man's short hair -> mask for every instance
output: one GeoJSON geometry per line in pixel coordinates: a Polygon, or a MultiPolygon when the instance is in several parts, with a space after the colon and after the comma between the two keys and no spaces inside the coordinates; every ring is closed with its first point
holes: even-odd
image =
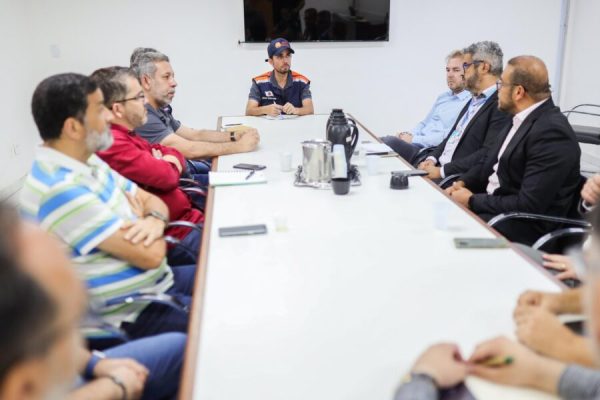
{"type": "Polygon", "coordinates": [[[473,60],[481,60],[487,62],[490,66],[490,73],[495,76],[501,76],[503,69],[503,53],[498,43],[491,41],[480,41],[472,44],[464,49],[463,53],[472,55],[473,60]]]}
{"type": "Polygon", "coordinates": [[[90,77],[98,86],[102,90],[104,97],[104,103],[106,107],[110,109],[115,102],[125,99],[128,90],[127,83],[127,78],[130,77],[136,79],[138,78],[131,68],[118,66],[114,66],[110,67],[102,68],[93,72],[90,77]]]}
{"type": "Polygon", "coordinates": [[[537,61],[537,65],[543,65],[543,61],[535,56],[518,56],[509,60],[508,64],[512,66],[513,70],[510,79],[512,84],[520,85],[524,87],[530,97],[537,102],[541,101],[551,96],[550,84],[547,78],[547,73],[539,73],[542,72],[531,67],[531,63],[523,62],[526,60],[533,60],[537,61]]]}
{"type": "MultiPolygon", "coordinates": [[[[57,306],[44,289],[17,264],[15,255],[3,252],[0,256],[0,320],[2,324],[0,331],[0,342],[2,346],[0,353],[0,387],[2,387],[10,370],[20,363],[35,358],[44,356],[53,344],[59,333],[54,323],[58,316],[57,306]]],[[[0,247],[5,247],[11,243],[4,243],[11,234],[11,230],[2,229],[0,233],[0,247]]],[[[2,214],[7,213],[6,206],[0,205],[2,214]]]]}
{"type": "MultiPolygon", "coordinates": [[[[154,78],[157,69],[155,63],[162,62],[170,62],[169,58],[164,54],[160,52],[156,51],[150,51],[146,52],[140,52],[136,57],[134,61],[131,66],[140,81],[143,75],[147,75],[154,78]]],[[[132,53],[132,61],[134,55],[132,53]]]]}
{"type": "Polygon", "coordinates": [[[99,87],[88,77],[80,74],[72,73],[65,73],[51,76],[43,80],[36,88],[32,97],[31,108],[34,119],[41,137],[45,141],[59,138],[66,119],[72,117],[82,122],[88,105],[87,96],[94,92],[99,87]]]}
{"type": "Polygon", "coordinates": [[[143,54],[151,52],[158,52],[156,49],[148,47],[138,47],[133,50],[133,51],[130,57],[130,67],[132,67],[137,64],[137,61],[139,57],[143,54]]]}
{"type": "MultiPolygon", "coordinates": [[[[446,62],[448,62],[452,59],[457,58],[463,58],[464,56],[463,50],[455,49],[448,54],[446,58],[446,62]]],[[[462,66],[461,67],[462,69],[462,66]]]]}

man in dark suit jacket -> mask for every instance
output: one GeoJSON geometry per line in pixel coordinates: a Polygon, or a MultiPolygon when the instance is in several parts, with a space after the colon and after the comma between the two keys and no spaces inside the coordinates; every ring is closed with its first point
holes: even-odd
{"type": "MultiPolygon", "coordinates": [[[[552,102],[546,67],[542,60],[532,56],[521,56],[511,59],[499,83],[499,108],[514,116],[513,123],[500,133],[498,140],[485,156],[456,182],[447,192],[458,202],[468,207],[485,220],[501,213],[513,211],[565,216],[572,207],[581,182],[579,165],[580,159],[580,149],[572,129],[566,118],[552,102]]],[[[497,227],[508,239],[530,245],[539,237],[553,228],[552,224],[515,220],[510,220],[497,227]]]]}
{"type": "Polygon", "coordinates": [[[508,124],[510,117],[497,107],[498,97],[495,84],[502,72],[502,60],[503,54],[498,44],[494,42],[485,41],[473,44],[465,49],[463,69],[465,76],[466,89],[472,93],[473,97],[464,107],[447,137],[428,155],[427,159],[419,164],[419,168],[427,171],[430,179],[439,179],[450,175],[464,173],[484,156],[487,148],[493,145],[501,129],[508,124]]]}

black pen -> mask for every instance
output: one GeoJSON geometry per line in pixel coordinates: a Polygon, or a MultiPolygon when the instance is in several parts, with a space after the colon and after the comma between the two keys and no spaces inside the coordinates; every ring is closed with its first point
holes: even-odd
{"type": "Polygon", "coordinates": [[[389,155],[393,155],[398,154],[392,151],[384,151],[382,152],[367,152],[366,154],[367,156],[372,155],[381,155],[385,156],[389,155]]]}
{"type": "Polygon", "coordinates": [[[255,170],[252,170],[245,178],[245,180],[247,180],[252,177],[255,172],[255,170]]]}

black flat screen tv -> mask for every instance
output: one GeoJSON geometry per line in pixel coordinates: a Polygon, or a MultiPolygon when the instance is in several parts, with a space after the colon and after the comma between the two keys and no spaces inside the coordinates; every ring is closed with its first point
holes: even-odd
{"type": "Polygon", "coordinates": [[[389,41],[389,33],[390,0],[244,0],[244,14],[245,42],[256,43],[268,42],[276,37],[283,37],[292,42],[311,42],[376,41],[389,41]]]}

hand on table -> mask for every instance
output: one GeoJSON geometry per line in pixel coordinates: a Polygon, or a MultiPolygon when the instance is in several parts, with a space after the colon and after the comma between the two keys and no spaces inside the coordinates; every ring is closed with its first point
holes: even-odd
{"type": "Polygon", "coordinates": [[[467,368],[460,354],[458,348],[455,344],[441,343],[432,346],[422,353],[413,366],[411,372],[425,374],[431,377],[439,388],[449,388],[455,386],[466,378],[467,368]]]}
{"type": "Polygon", "coordinates": [[[298,115],[299,113],[298,109],[288,102],[288,103],[285,104],[282,109],[285,114],[292,115],[298,115]]]}
{"type": "Polygon", "coordinates": [[[538,307],[549,312],[553,314],[558,314],[560,310],[560,299],[559,294],[536,291],[525,291],[518,299],[517,304],[517,308],[520,306],[533,306],[538,307]]]}
{"type": "Polygon", "coordinates": [[[557,254],[543,254],[543,258],[544,260],[542,265],[546,268],[562,271],[554,277],[560,280],[569,279],[579,279],[575,270],[575,268],[569,257],[563,255],[557,254]]]}
{"type": "Polygon", "coordinates": [[[458,203],[468,208],[469,206],[469,201],[473,194],[473,193],[464,187],[462,187],[457,189],[451,193],[451,198],[458,203]]]}
{"type": "Polygon", "coordinates": [[[272,105],[263,106],[265,107],[264,109],[266,113],[266,115],[273,117],[275,117],[279,116],[282,112],[283,108],[281,105],[275,104],[270,104],[272,105]]]}
{"type": "Polygon", "coordinates": [[[432,161],[428,160],[427,160],[419,164],[419,169],[421,169],[429,173],[427,177],[430,179],[440,179],[441,177],[441,168],[434,165],[432,161]]]}
{"type": "Polygon", "coordinates": [[[510,340],[505,337],[498,337],[478,345],[468,361],[468,373],[496,383],[537,388],[551,393],[556,391],[560,375],[565,368],[564,364],[548,358],[540,356],[519,343],[510,340]],[[511,362],[500,366],[486,366],[481,363],[493,357],[510,358],[511,362]]]}
{"type": "Polygon", "coordinates": [[[460,189],[465,187],[465,185],[464,181],[455,181],[453,184],[444,190],[446,194],[450,196],[454,192],[460,189]]]}
{"type": "Polygon", "coordinates": [[[600,198],[600,175],[597,174],[587,179],[582,189],[581,194],[582,199],[590,206],[595,206],[598,202],[600,198]]]}
{"type": "Polygon", "coordinates": [[[241,137],[238,142],[241,147],[240,151],[245,152],[253,151],[258,145],[260,139],[258,133],[255,129],[254,131],[248,131],[244,133],[241,137]]]}
{"type": "Polygon", "coordinates": [[[412,143],[413,139],[413,135],[409,132],[399,132],[397,135],[398,138],[408,143],[412,143]]]}
{"type": "Polygon", "coordinates": [[[564,360],[570,350],[569,345],[577,340],[577,336],[558,319],[557,316],[544,309],[536,306],[526,305],[519,305],[514,312],[514,317],[516,325],[516,335],[519,341],[531,349],[541,354],[557,359],[564,360]]]}

